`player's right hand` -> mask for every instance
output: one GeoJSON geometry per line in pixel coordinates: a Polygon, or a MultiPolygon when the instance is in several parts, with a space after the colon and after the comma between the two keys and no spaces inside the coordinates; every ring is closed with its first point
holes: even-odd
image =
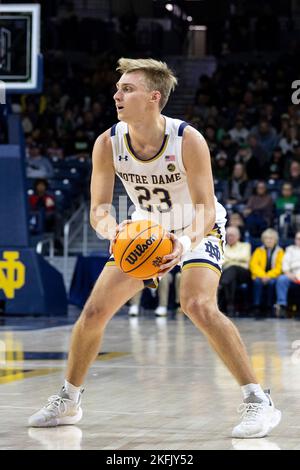
{"type": "Polygon", "coordinates": [[[120,231],[122,231],[127,224],[132,223],[132,220],[127,220],[129,219],[122,221],[121,223],[116,226],[114,237],[110,240],[110,244],[109,249],[110,254],[114,253],[113,252],[113,247],[120,231]]]}

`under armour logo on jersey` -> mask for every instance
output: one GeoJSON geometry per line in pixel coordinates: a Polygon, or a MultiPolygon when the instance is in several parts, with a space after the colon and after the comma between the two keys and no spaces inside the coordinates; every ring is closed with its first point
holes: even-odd
{"type": "Polygon", "coordinates": [[[118,160],[120,161],[123,160],[128,161],[128,156],[127,155],[124,157],[123,158],[120,154],[120,156],[118,156],[118,160]]]}
{"type": "Polygon", "coordinates": [[[206,249],[205,250],[209,255],[211,258],[215,258],[218,262],[220,260],[221,256],[220,257],[220,252],[219,248],[215,245],[213,245],[209,240],[205,245],[206,249]]]}

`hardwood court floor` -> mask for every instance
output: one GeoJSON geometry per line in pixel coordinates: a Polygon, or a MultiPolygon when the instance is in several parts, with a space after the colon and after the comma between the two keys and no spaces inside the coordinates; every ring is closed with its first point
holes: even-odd
{"type": "Polygon", "coordinates": [[[295,320],[266,320],[240,319],[234,320],[246,343],[259,379],[265,387],[270,387],[276,406],[284,412],[282,422],[268,438],[251,440],[235,440],[230,437],[232,427],[237,423],[239,418],[236,409],[241,400],[240,390],[220,361],[210,349],[205,339],[182,314],[173,319],[156,319],[150,315],[131,319],[119,314],[109,323],[102,347],[103,353],[90,370],[85,386],[83,401],[83,419],[77,426],[43,429],[27,428],[27,417],[45,403],[48,396],[57,393],[63,380],[66,354],[71,329],[70,325],[24,331],[0,330],[0,449],[128,449],[132,450],[147,449],[300,449],[300,322],[295,320]]]}

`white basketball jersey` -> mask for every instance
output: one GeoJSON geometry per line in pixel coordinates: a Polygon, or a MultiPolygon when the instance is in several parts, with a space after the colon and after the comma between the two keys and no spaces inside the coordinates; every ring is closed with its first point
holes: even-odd
{"type": "MultiPolygon", "coordinates": [[[[127,123],[120,121],[111,128],[111,137],[113,152],[113,160],[116,173],[121,180],[130,199],[134,206],[133,220],[144,219],[151,219],[159,223],[167,230],[179,230],[190,225],[194,216],[194,207],[191,199],[187,182],[187,178],[182,158],[182,138],[184,129],[188,124],[180,120],[164,116],[165,120],[165,134],[161,148],[157,154],[147,161],[141,159],[135,154],[131,144],[127,123]]],[[[226,211],[215,197],[216,209],[216,222],[223,222],[226,216],[226,211]]]]}

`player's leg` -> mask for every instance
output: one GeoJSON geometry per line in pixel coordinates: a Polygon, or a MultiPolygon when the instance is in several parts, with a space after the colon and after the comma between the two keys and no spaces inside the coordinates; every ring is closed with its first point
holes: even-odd
{"type": "Polygon", "coordinates": [[[103,270],[96,283],[89,298],[86,303],[82,312],[73,329],[66,377],[67,381],[76,386],[81,386],[83,382],[89,366],[98,354],[102,335],[105,327],[114,314],[134,295],[144,287],[143,281],[132,278],[125,274],[115,266],[106,266],[103,270]]]}
{"type": "Polygon", "coordinates": [[[256,383],[257,381],[245,348],[237,329],[233,323],[224,315],[219,310],[217,304],[217,291],[219,280],[219,275],[212,270],[207,268],[196,267],[183,270],[181,275],[180,296],[182,310],[186,313],[193,322],[206,336],[213,347],[241,386],[250,383],[256,383]]]}
{"type": "Polygon", "coordinates": [[[81,396],[80,387],[83,383],[84,379],[89,367],[96,357],[99,351],[102,336],[107,323],[123,304],[144,287],[143,281],[134,279],[123,273],[115,266],[106,266],[99,277],[85,306],[73,329],[66,376],[67,388],[63,387],[60,393],[49,398],[47,405],[29,418],[29,426],[45,427],[69,424],[74,424],[81,419],[82,411],[80,406],[81,396]]]}
{"type": "Polygon", "coordinates": [[[280,412],[276,410],[269,396],[264,393],[258,383],[245,347],[237,329],[230,319],[220,312],[217,305],[217,291],[219,280],[219,274],[214,270],[203,267],[190,267],[182,272],[180,289],[181,305],[182,309],[198,328],[203,332],[214,349],[236,379],[246,392],[250,392],[245,395],[245,413],[241,424],[234,429],[233,437],[263,437],[280,422],[280,412]]]}

